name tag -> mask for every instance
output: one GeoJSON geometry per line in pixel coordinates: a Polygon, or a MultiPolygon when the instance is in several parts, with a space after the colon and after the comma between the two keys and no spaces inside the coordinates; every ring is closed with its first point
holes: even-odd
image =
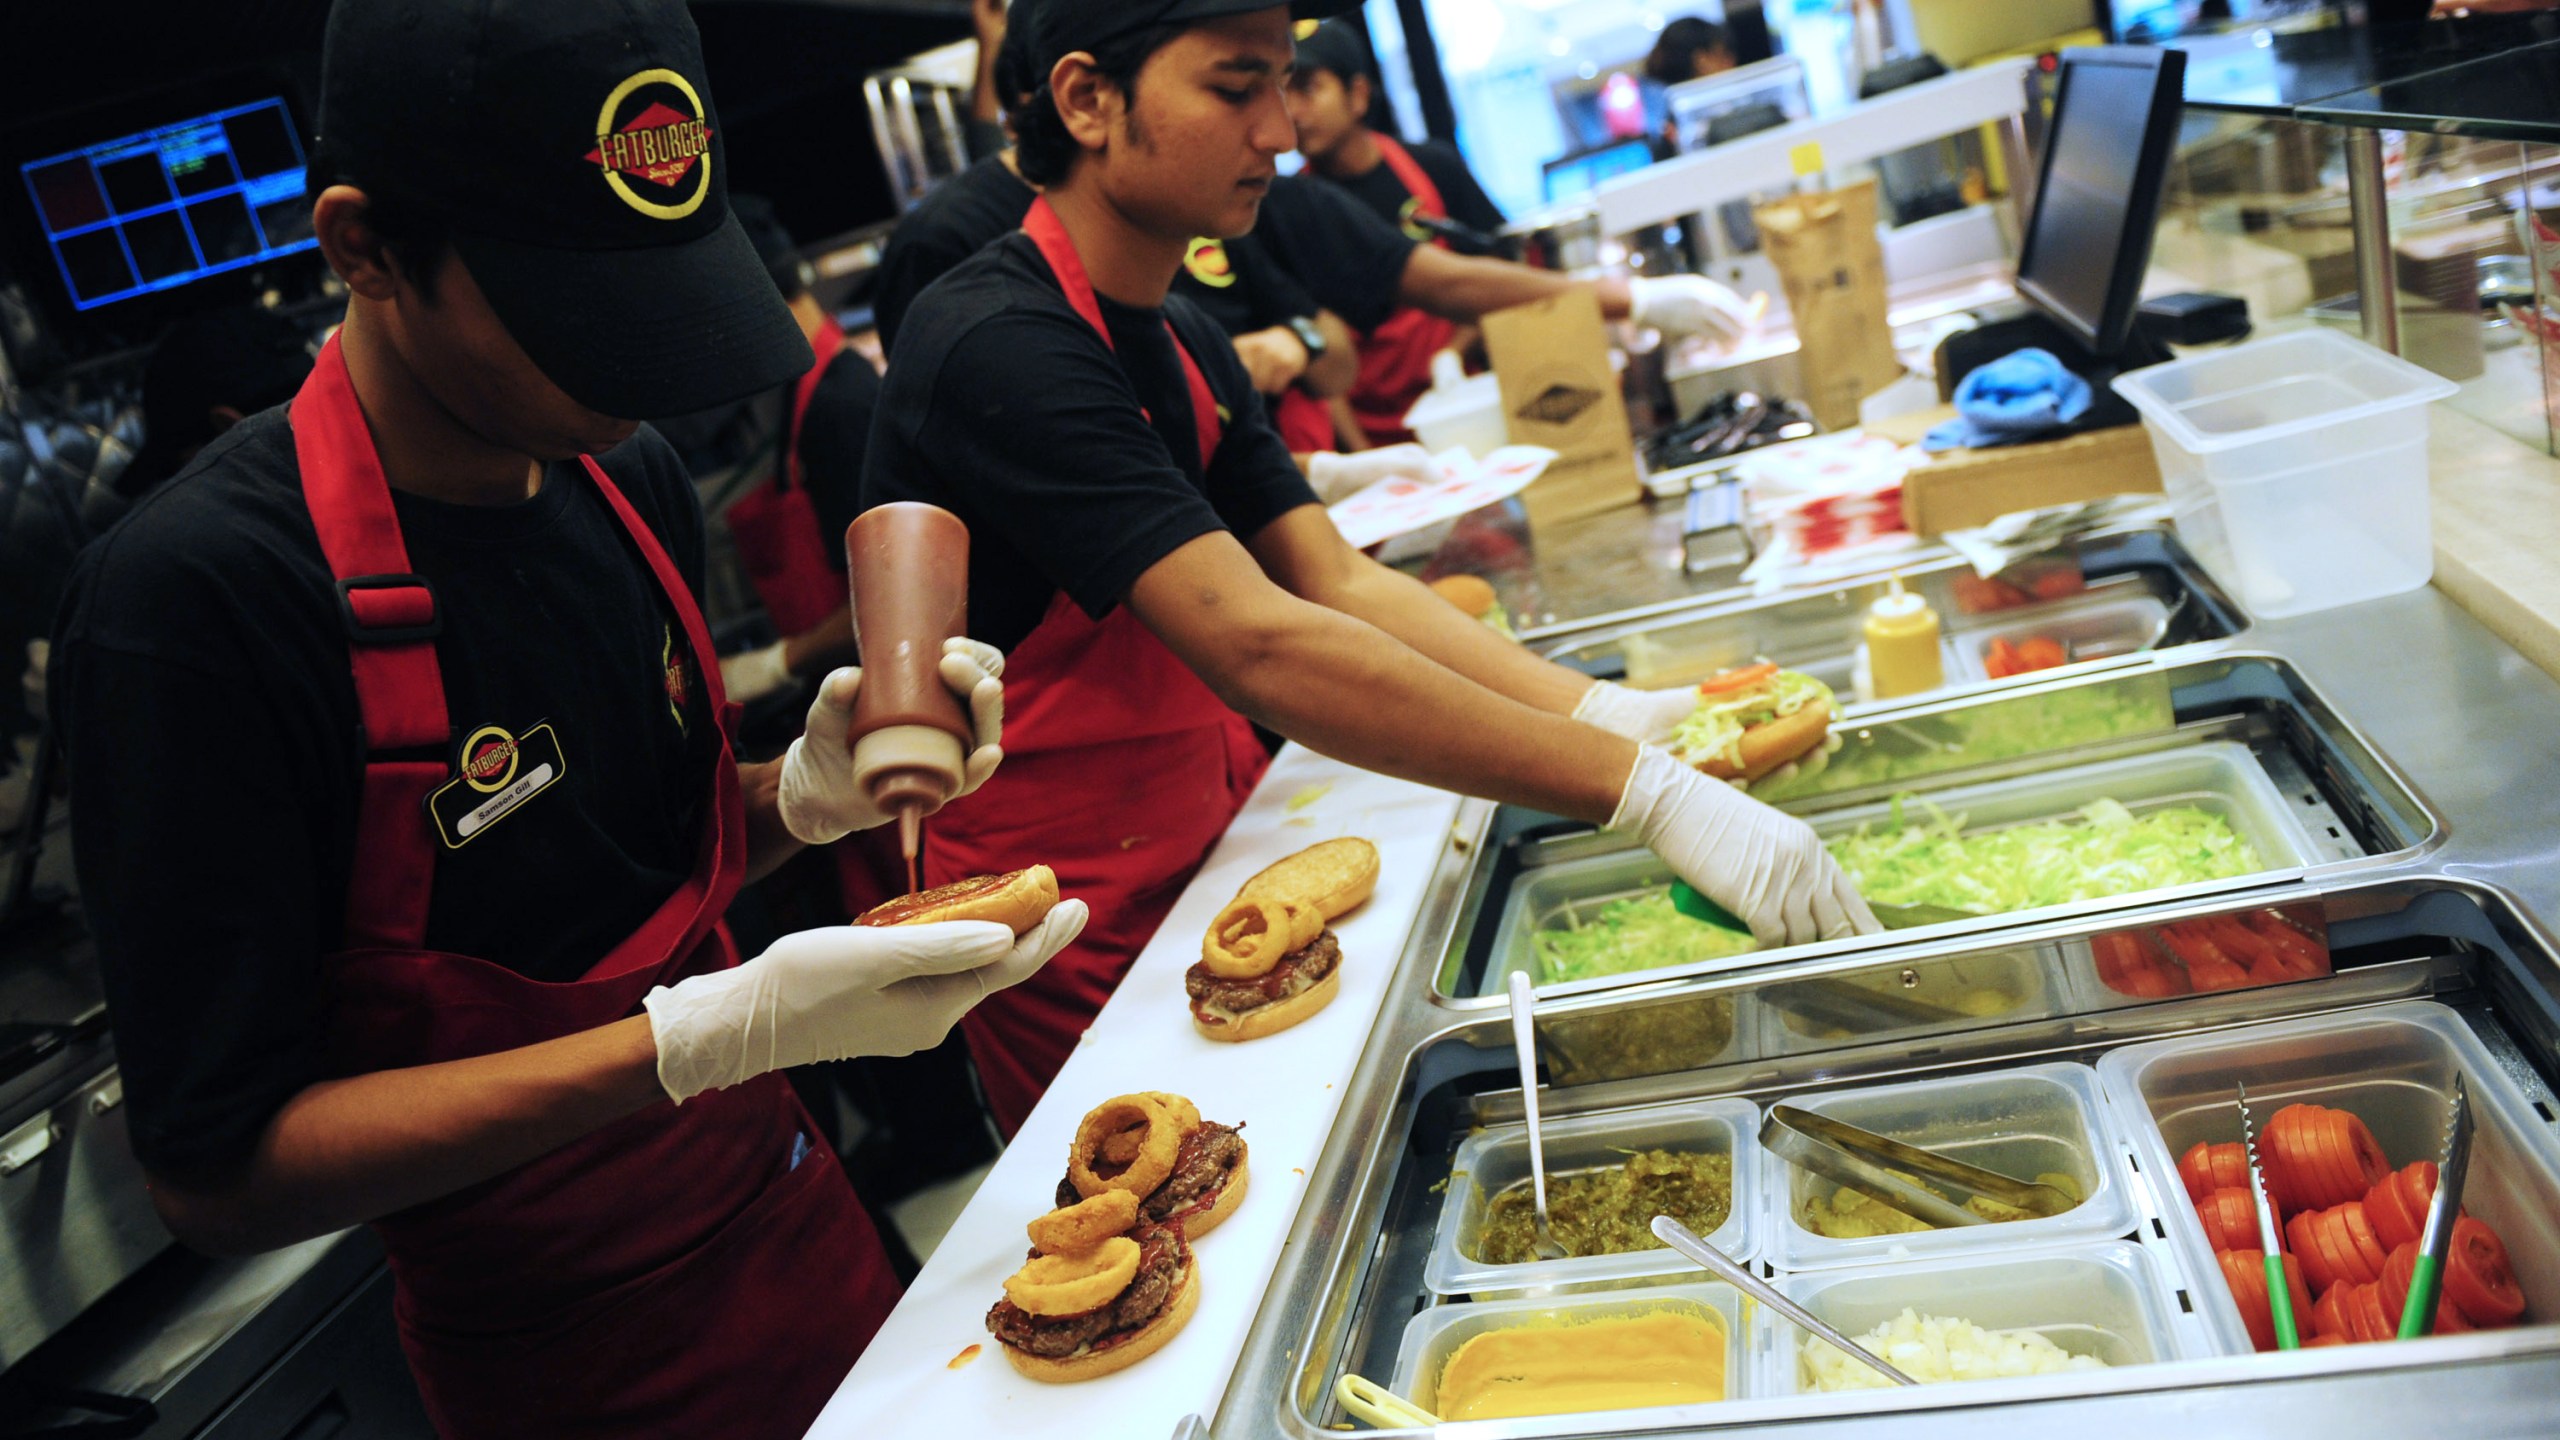
{"type": "Polygon", "coordinates": [[[565,773],[565,758],[555,729],[547,721],[518,736],[499,726],[483,726],[463,743],[456,777],[431,794],[427,804],[445,848],[459,850],[559,781],[565,773]]]}

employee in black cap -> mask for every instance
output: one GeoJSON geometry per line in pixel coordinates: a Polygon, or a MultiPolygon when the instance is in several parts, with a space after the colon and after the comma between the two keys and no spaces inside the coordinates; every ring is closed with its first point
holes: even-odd
{"type": "Polygon", "coordinates": [[[1262,754],[1245,717],[1355,765],[1629,829],[1771,942],[1845,933],[1873,922],[1810,829],[1632,738],[1667,732],[1695,697],[1631,692],[1539,660],[1344,543],[1291,460],[1231,351],[1195,308],[1168,293],[1193,238],[1248,232],[1293,135],[1282,92],[1291,63],[1291,7],[1238,0],[1041,0],[1031,50],[1046,83],[1015,118],[1022,175],[1044,189],[1024,225],[939,280],[913,307],[889,373],[864,484],[869,501],[926,500],[954,511],[972,530],[970,618],[978,639],[1006,644],[1014,707],[1005,771],[977,796],[941,811],[927,856],[929,882],[1040,861],[1096,906],[1096,926],[1041,974],[979,1007],[964,1024],[1000,1125],[1017,1127],[1259,777],[1262,754]]]}
{"type": "MultiPolygon", "coordinates": [[[[347,318],[292,405],[243,420],[87,553],[57,632],[51,696],[73,756],[74,845],[133,1107],[133,1138],[171,1231],[207,1251],[253,1252],[369,1221],[390,1251],[403,1342],[431,1415],[448,1438],[800,1436],[896,1298],[878,1241],[779,1067],[932,1046],[979,996],[1027,976],[1082,923],[1073,901],[1021,945],[1000,925],[802,932],[741,965],[720,916],[745,876],[879,820],[851,783],[844,737],[857,671],[830,676],[786,760],[742,768],[699,606],[703,521],[673,451],[626,417],[692,412],[785,384],[813,355],[726,206],[724,152],[692,25],[678,0],[344,0],[326,34],[314,231],[350,295],[347,318]]],[[[964,644],[943,665],[981,719],[972,779],[993,770],[998,661],[964,644]]]]}

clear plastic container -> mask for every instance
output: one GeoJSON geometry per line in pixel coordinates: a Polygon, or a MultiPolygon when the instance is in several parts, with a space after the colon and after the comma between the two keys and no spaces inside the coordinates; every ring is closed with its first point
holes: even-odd
{"type": "Polygon", "coordinates": [[[2155,596],[2143,594],[2120,599],[2043,607],[2011,617],[1998,617],[2007,623],[1985,624],[1978,618],[1970,628],[1959,623],[1949,638],[1956,662],[1948,672],[1951,684],[1988,679],[1987,656],[1995,642],[2006,639],[2013,646],[2034,638],[2048,638],[2063,644],[2070,664],[2129,655],[2153,649],[2168,631],[2170,608],[2155,596]]]}
{"type": "MultiPolygon", "coordinates": [[[[1553,1287],[1602,1287],[1668,1276],[1699,1276],[1705,1272],[1667,1248],[1510,1265],[1487,1264],[1468,1255],[1492,1197],[1530,1178],[1526,1127],[1508,1126],[1476,1132],[1463,1141],[1454,1159],[1432,1251],[1426,1263],[1425,1283],[1434,1293],[1488,1298],[1553,1287]]],[[[1728,1219],[1704,1238],[1737,1262],[1753,1256],[1763,1157],[1757,1143],[1759,1109],[1746,1099],[1723,1099],[1611,1112],[1547,1121],[1541,1128],[1551,1196],[1558,1178],[1577,1171],[1623,1165],[1629,1152],[1652,1149],[1727,1156],[1732,1162],[1734,1192],[1728,1219]]]]}
{"type": "MultiPolygon", "coordinates": [[[[1781,1292],[1855,1340],[1910,1309],[1926,1316],[1963,1319],[1990,1330],[2033,1330],[2073,1355],[2094,1356],[2111,1368],[2175,1360],[2193,1353],[2175,1325],[2167,1280],[2152,1256],[2131,1243],[2103,1242],[1893,1266],[1785,1276],[1777,1283],[1781,1292]]],[[[1762,1313],[1755,1395],[1765,1397],[1809,1393],[1801,1355],[1813,1338],[1782,1317],[1762,1313]]]]}
{"type": "Polygon", "coordinates": [[[2433,559],[2428,498],[2428,404],[2456,394],[2454,383],[2360,342],[2325,330],[2303,330],[2120,375],[2111,384],[2144,415],[2182,537],[2199,560],[2256,616],[2280,618],[2419,588],[2431,579],[2433,559]]]}
{"type": "Polygon", "coordinates": [[[2199,1279],[2197,1301],[2231,1354],[2249,1351],[2248,1338],[2176,1169],[2176,1157],[2197,1142],[2238,1142],[2237,1085],[2245,1083],[2260,1124],[2288,1103],[2314,1103],[2351,1111],[2371,1129],[2395,1168],[2438,1156],[2454,1074],[2463,1075],[2475,1118],[2475,1136],[2463,1197],[2464,1209],[2493,1228],[2504,1241],[2527,1300],[2527,1323],[2560,1320],[2560,1136],[2528,1097],[2453,1011],[2432,1002],[2411,1002],[2127,1047],[2104,1056],[2097,1068],[2185,1272],[2199,1279]]]}
{"type": "Polygon", "coordinates": [[[1705,1316],[1726,1336],[1725,1399],[1747,1398],[1754,1393],[1752,1351],[1741,1318],[1741,1296],[1722,1282],[1662,1287],[1618,1295],[1595,1295],[1556,1299],[1538,1298],[1467,1304],[1445,1304],[1424,1310],[1406,1324],[1390,1389],[1427,1411],[1438,1412],[1438,1381],[1450,1358],[1468,1341],[1488,1332],[1524,1325],[1553,1325],[1642,1315],[1665,1310],[1705,1316]]]}
{"type": "Polygon", "coordinates": [[[2122,1237],[2138,1223],[2135,1202],[2094,1072],[2082,1064],[2058,1063],[1778,1101],[2027,1182],[2047,1172],[2069,1175],[2081,1188],[2082,1203],[2058,1215],[1947,1229],[1843,1239],[1820,1236],[1801,1222],[1805,1207],[1840,1188],[1763,1149],[1765,1223],[1760,1254],[1780,1270],[1804,1271],[2011,1249],[2061,1241],[2122,1237]]]}
{"type": "Polygon", "coordinates": [[[1972,1028],[1987,1022],[2010,1022],[2056,1015],[2063,978],[2047,968],[2038,950],[1966,954],[1908,964],[1887,962],[1856,972],[1814,981],[1770,984],[1752,995],[1763,1016],[1764,1054],[1790,1055],[1894,1039],[1908,1039],[1972,1028]],[[1890,1009],[1861,1014],[1855,989],[1911,1000],[1951,1012],[1945,1021],[1902,1020],[1890,1009]]]}

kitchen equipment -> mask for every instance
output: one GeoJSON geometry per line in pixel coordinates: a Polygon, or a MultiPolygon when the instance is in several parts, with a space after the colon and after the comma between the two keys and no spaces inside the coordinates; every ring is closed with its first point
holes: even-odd
{"type": "Polygon", "coordinates": [[[1666,1245],[1691,1259],[1807,1331],[1828,1342],[1847,1355],[1875,1369],[1897,1385],[1909,1386],[1918,1383],[1806,1310],[1716,1250],[1670,1216],[1656,1216],[1651,1229],[1666,1245]]]}
{"type": "Polygon", "coordinates": [[[2241,1119],[2252,1203],[2258,1229],[2272,1315],[2272,1325],[2279,1350],[2299,1349],[2297,1318],[2293,1312],[2291,1289],[2283,1263],[2284,1256],[2274,1212],[2266,1190],[2258,1141],[2259,1133],[2250,1108],[2245,1083],[2237,1086],[2237,1105],[2241,1119]]]}
{"type": "Polygon", "coordinates": [[[1978,913],[1953,907],[1933,905],[1898,905],[1869,902],[1870,913],[1888,930],[1908,929],[1982,918],[1978,913]]]}
{"type": "Polygon", "coordinates": [[[1537,1098],[1538,1085],[1530,978],[1524,973],[1514,972],[1509,986],[1510,1014],[1528,1140],[1535,1215],[1535,1252],[1541,1261],[1559,1261],[1570,1257],[1554,1237],[1549,1213],[1544,1158],[1537,1098]]]}
{"type": "Polygon", "coordinates": [[[1344,1374],[1335,1385],[1336,1400],[1354,1417],[1381,1429],[1435,1427],[1441,1422],[1437,1415],[1418,1407],[1386,1388],[1355,1374],[1344,1374]]]}
{"type": "Polygon", "coordinates": [[[1697,1283],[1592,1294],[1431,1306],[1403,1321],[1394,1359],[1391,1389],[1421,1409],[1444,1415],[1452,1408],[1437,1389],[1452,1357],[1470,1341],[1484,1335],[1528,1325],[1550,1330],[1601,1320],[1634,1318],[1666,1312],[1703,1319],[1725,1338],[1725,1398],[1749,1398],[1753,1378],[1751,1334],[1738,1291],[1724,1283],[1697,1283]]]}
{"type": "Polygon", "coordinates": [[[1994,1223],[1989,1218],[1951,1202],[1931,1188],[1905,1178],[1905,1172],[2042,1217],[2062,1214],[2080,1202],[2053,1186],[2015,1179],[1789,1105],[1772,1108],[1759,1134],[1764,1149],[1799,1167],[1825,1176],[1941,1229],[1994,1223]]]}
{"type": "Polygon", "coordinates": [[[2473,1134],[2473,1122],[2464,1078],[2456,1073],[2440,1158],[2438,1183],[2426,1217],[2410,1289],[2398,1327],[2398,1338],[2416,1338],[2429,1334],[2435,1319],[2444,1265],[2448,1257],[2455,1220],[2459,1216],[2473,1134]]]}

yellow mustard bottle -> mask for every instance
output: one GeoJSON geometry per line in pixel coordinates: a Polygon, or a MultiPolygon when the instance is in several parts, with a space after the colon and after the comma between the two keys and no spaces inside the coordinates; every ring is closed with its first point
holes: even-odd
{"type": "Polygon", "coordinates": [[[1890,591],[1873,602],[1864,624],[1872,691],[1878,700],[1914,695],[1941,687],[1945,681],[1940,618],[1923,596],[1905,590],[1898,574],[1892,578],[1890,591]]]}

